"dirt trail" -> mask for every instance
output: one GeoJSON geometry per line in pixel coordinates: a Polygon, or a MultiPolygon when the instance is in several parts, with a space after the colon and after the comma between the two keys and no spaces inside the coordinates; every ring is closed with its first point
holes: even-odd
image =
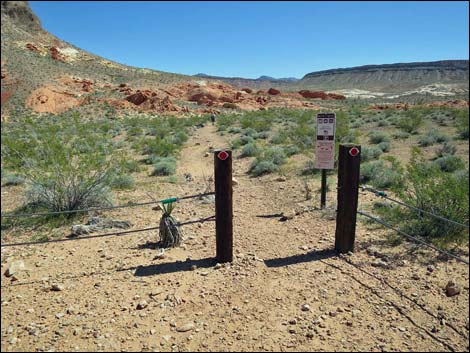
{"type": "MultiPolygon", "coordinates": [[[[275,174],[253,179],[246,174],[250,160],[238,158],[235,151],[233,162],[234,174],[239,183],[234,189],[234,263],[214,267],[215,243],[214,223],[195,224],[184,228],[184,246],[167,250],[164,256],[156,257],[157,251],[150,246],[158,238],[154,232],[122,237],[102,238],[19,248],[2,248],[2,351],[34,350],[47,351],[306,351],[415,351],[468,350],[468,317],[469,301],[468,268],[453,261],[433,263],[432,271],[420,261],[429,260],[427,252],[421,251],[419,256],[406,256],[405,246],[393,249],[403,255],[394,262],[388,258],[392,253],[380,231],[371,232],[359,224],[355,254],[340,258],[333,252],[335,221],[330,214],[319,212],[303,213],[286,222],[257,216],[289,211],[306,205],[301,179],[293,175],[280,182],[275,174]],[[9,262],[20,258],[30,270],[14,282],[3,275],[9,262]],[[450,277],[462,288],[459,296],[447,298],[442,290],[450,277]],[[64,287],[61,291],[50,291],[55,282],[64,287]],[[142,310],[136,306],[144,301],[142,310]]],[[[210,146],[223,147],[228,141],[216,134],[214,126],[197,129],[182,152],[177,174],[191,173],[195,180],[173,184],[145,176],[136,189],[132,201],[142,200],[149,189],[160,197],[204,192],[205,178],[213,174],[213,154],[204,157],[210,146]]],[[[154,226],[160,215],[149,208],[118,210],[104,214],[112,218],[128,219],[137,227],[154,226]]],[[[192,200],[178,203],[175,213],[179,220],[195,219],[213,214],[215,205],[192,200]]]]}

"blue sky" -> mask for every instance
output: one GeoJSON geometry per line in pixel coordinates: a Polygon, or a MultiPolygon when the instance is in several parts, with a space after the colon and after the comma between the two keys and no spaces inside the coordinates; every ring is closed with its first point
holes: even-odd
{"type": "Polygon", "coordinates": [[[255,78],[264,75],[276,77],[302,77],[309,72],[334,68],[364,65],[454,59],[469,59],[469,6],[467,1],[377,2],[294,2],[290,1],[236,2],[172,1],[168,2],[118,1],[31,1],[30,5],[41,21],[44,28],[60,38],[90,52],[124,64],[186,74],[204,73],[219,76],[255,78]]]}

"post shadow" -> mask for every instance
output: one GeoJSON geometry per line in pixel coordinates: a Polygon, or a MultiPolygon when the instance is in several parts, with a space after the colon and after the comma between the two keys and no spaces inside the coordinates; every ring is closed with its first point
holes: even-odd
{"type": "Polygon", "coordinates": [[[264,261],[267,267],[282,267],[286,266],[300,263],[304,262],[308,262],[321,260],[337,256],[337,253],[335,249],[324,249],[322,250],[309,252],[305,254],[294,255],[289,257],[269,259],[264,261]]]}

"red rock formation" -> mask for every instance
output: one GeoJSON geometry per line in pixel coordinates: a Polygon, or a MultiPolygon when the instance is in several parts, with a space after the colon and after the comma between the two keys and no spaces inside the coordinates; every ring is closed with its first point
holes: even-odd
{"type": "Polygon", "coordinates": [[[267,93],[271,95],[279,95],[281,92],[278,90],[274,88],[270,88],[267,93]]]}
{"type": "Polygon", "coordinates": [[[28,48],[29,50],[37,53],[40,54],[40,50],[34,45],[30,43],[27,43],[26,46],[27,50],[28,48]]]}
{"type": "Polygon", "coordinates": [[[254,91],[253,90],[249,88],[243,88],[240,90],[250,94],[254,91]]]}
{"type": "Polygon", "coordinates": [[[137,93],[131,95],[125,98],[128,101],[136,105],[140,105],[146,101],[149,98],[142,93],[143,92],[137,91],[137,93]]]}
{"type": "Polygon", "coordinates": [[[56,60],[57,61],[65,62],[64,58],[62,56],[56,47],[51,47],[50,50],[51,55],[52,59],[56,60]]]}
{"type": "Polygon", "coordinates": [[[325,92],[319,91],[302,90],[298,92],[302,97],[307,98],[311,98],[313,99],[318,98],[323,99],[323,100],[327,98],[327,96],[325,92]]]}

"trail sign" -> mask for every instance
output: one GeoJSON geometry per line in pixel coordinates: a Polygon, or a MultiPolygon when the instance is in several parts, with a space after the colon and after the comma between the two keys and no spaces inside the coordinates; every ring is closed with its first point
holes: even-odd
{"type": "Polygon", "coordinates": [[[320,169],[334,169],[335,143],[335,139],[336,117],[335,113],[317,113],[317,130],[316,151],[315,168],[320,169]]]}
{"type": "Polygon", "coordinates": [[[225,151],[220,151],[217,155],[218,158],[224,161],[225,160],[229,157],[229,154],[225,151]]]}

